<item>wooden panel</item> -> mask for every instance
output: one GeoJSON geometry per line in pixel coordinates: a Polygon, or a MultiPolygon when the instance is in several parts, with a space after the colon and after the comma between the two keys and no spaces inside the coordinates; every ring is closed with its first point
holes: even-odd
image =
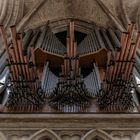
{"type": "Polygon", "coordinates": [[[55,54],[50,53],[46,51],[41,50],[43,49],[37,48],[35,51],[35,59],[37,67],[40,66],[44,66],[44,63],[47,61],[49,61],[50,65],[54,66],[52,67],[57,67],[61,66],[61,65],[63,62],[63,56],[55,54]]]}
{"type": "Polygon", "coordinates": [[[105,67],[106,66],[107,58],[107,50],[103,48],[104,49],[100,49],[100,50],[90,54],[81,55],[80,58],[80,63],[81,67],[86,67],[92,63],[94,60],[98,65],[100,67],[105,67]]]}

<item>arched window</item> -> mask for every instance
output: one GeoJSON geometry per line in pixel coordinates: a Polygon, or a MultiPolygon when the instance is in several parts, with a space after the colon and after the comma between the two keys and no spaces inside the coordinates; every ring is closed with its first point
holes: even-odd
{"type": "Polygon", "coordinates": [[[54,131],[47,129],[44,129],[40,130],[35,133],[31,136],[30,136],[29,140],[61,140],[61,139],[54,131]]]}
{"type": "Polygon", "coordinates": [[[101,130],[91,130],[88,132],[87,133],[81,140],[113,140],[113,138],[105,132],[101,130]]]}

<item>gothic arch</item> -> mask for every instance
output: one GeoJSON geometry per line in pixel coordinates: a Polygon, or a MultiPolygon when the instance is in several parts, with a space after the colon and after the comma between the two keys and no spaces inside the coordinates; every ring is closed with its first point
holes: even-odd
{"type": "Polygon", "coordinates": [[[0,140],[7,140],[5,136],[1,131],[0,134],[0,140]]]}
{"type": "Polygon", "coordinates": [[[112,140],[114,139],[105,132],[101,130],[89,130],[91,131],[87,132],[81,140],[91,140],[97,137],[98,137],[104,140],[112,140]]]}
{"type": "MultiPolygon", "coordinates": [[[[66,31],[69,24],[70,20],[74,20],[75,24],[75,30],[86,34],[90,33],[94,26],[97,26],[96,23],[90,20],[89,20],[82,18],[59,18],[57,19],[48,21],[48,25],[49,25],[53,33],[57,33],[61,32],[66,31]]],[[[28,27],[27,28],[26,26],[25,31],[30,29],[34,29],[40,27],[39,25],[33,25],[28,27]]]]}
{"type": "Polygon", "coordinates": [[[43,129],[39,131],[38,131],[32,135],[29,139],[30,140],[38,140],[46,136],[47,137],[51,139],[52,140],[61,140],[61,138],[53,131],[49,129],[43,129]]]}

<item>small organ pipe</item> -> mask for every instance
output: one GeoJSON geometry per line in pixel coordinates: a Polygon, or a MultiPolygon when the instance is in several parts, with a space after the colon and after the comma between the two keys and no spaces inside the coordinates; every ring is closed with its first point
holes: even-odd
{"type": "Polygon", "coordinates": [[[115,34],[111,28],[109,28],[108,31],[109,35],[112,40],[112,42],[115,47],[115,48],[120,49],[121,45],[120,46],[120,42],[115,34]]]}

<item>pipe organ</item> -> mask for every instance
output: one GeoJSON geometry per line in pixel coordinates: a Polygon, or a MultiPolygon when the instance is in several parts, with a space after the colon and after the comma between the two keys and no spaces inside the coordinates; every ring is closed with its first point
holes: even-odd
{"type": "Polygon", "coordinates": [[[59,81],[57,84],[57,86],[49,97],[49,104],[56,109],[59,109],[63,111],[67,111],[68,110],[70,112],[74,110],[75,111],[79,111],[85,107],[86,106],[90,104],[90,98],[92,98],[90,95],[88,90],[87,90],[82,77],[81,76],[81,69],[79,66],[79,56],[77,56],[77,45],[75,41],[74,43],[74,22],[72,21],[71,20],[68,32],[67,41],[67,51],[65,55],[64,53],[64,61],[62,66],[61,64],[61,72],[60,76],[59,81]]]}
{"type": "Polygon", "coordinates": [[[111,52],[109,52],[108,59],[108,61],[105,76],[102,88],[100,93],[98,97],[98,103],[101,110],[122,111],[127,111],[133,109],[134,104],[132,96],[133,84],[133,80],[132,73],[135,62],[136,51],[139,46],[140,42],[140,33],[138,33],[136,39],[136,43],[132,42],[132,38],[134,30],[134,25],[133,23],[128,26],[128,31],[124,33],[122,33],[121,38],[120,45],[121,43],[121,50],[116,52],[115,55],[115,61],[114,59],[112,64],[112,61],[111,52]]]}
{"type": "Polygon", "coordinates": [[[17,110],[22,111],[27,110],[25,111],[31,110],[33,110],[32,111],[37,109],[40,108],[43,103],[43,95],[40,88],[40,82],[36,74],[36,68],[35,64],[33,48],[30,48],[31,56],[32,57],[28,57],[26,53],[25,54],[25,49],[26,45],[23,43],[22,38],[22,34],[16,33],[16,29],[15,26],[12,26],[11,29],[12,41],[8,45],[6,34],[4,29],[2,25],[1,27],[0,27],[4,42],[4,46],[7,53],[7,67],[8,65],[10,75],[9,80],[9,85],[6,85],[9,87],[10,91],[9,98],[7,104],[8,109],[11,110],[17,110]]]}
{"type": "Polygon", "coordinates": [[[134,23],[128,25],[128,31],[121,33],[118,29],[108,28],[107,29],[94,25],[90,33],[82,40],[80,44],[77,44],[77,40],[75,40],[75,35],[74,20],[70,20],[67,31],[66,41],[66,45],[61,42],[53,33],[48,24],[33,30],[31,29],[23,33],[17,33],[15,25],[10,27],[11,34],[11,38],[8,37],[4,28],[1,24],[0,29],[4,46],[0,49],[0,96],[2,99],[1,103],[4,107],[4,111],[8,111],[31,112],[35,111],[40,112],[46,107],[51,109],[45,109],[46,112],[52,111],[53,112],[92,112],[90,109],[95,101],[96,99],[96,103],[97,110],[104,112],[132,112],[135,106],[133,97],[135,86],[133,75],[133,70],[139,78],[140,73],[138,60],[140,55],[138,48],[140,44],[140,33],[137,33],[136,40],[134,32],[135,27],[134,23]]]}

